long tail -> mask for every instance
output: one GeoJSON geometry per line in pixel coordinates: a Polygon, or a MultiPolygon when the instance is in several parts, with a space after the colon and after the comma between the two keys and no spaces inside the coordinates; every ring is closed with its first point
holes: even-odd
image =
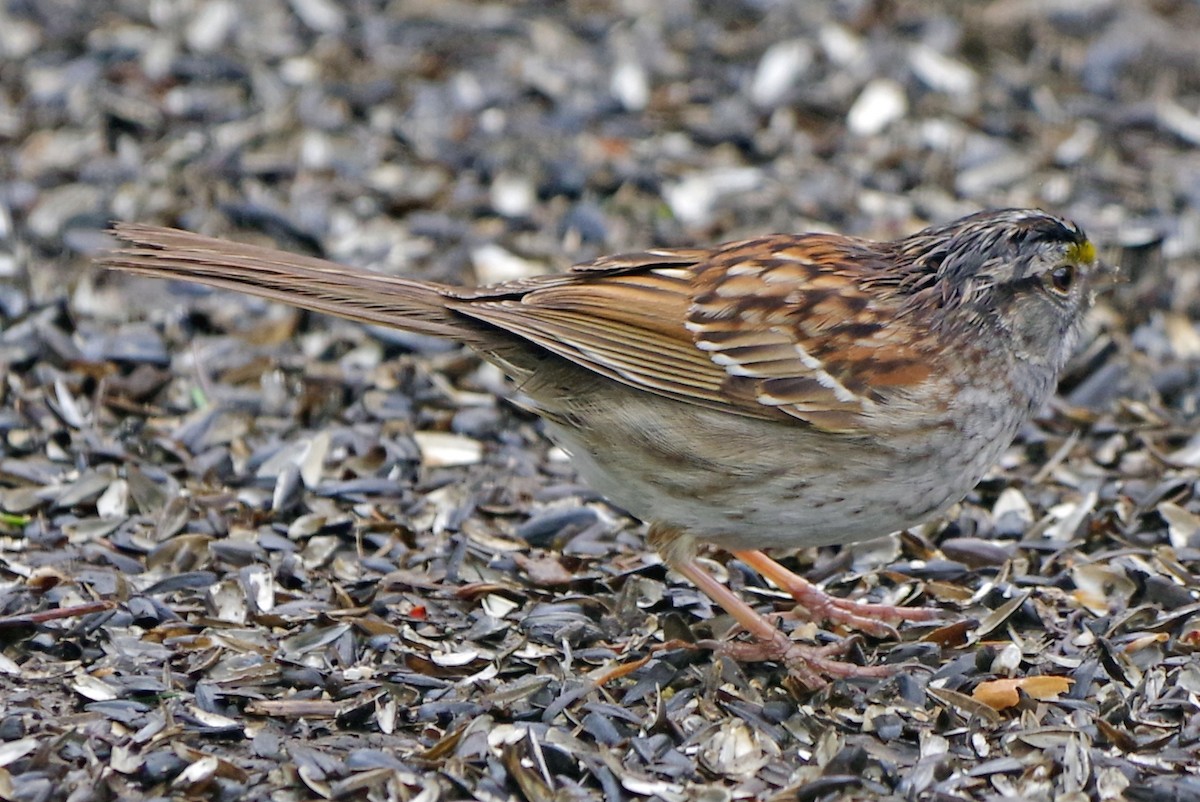
{"type": "Polygon", "coordinates": [[[116,223],[112,230],[127,246],[108,253],[97,260],[98,266],[141,275],[186,280],[219,288],[235,290],[307,309],[348,319],[461,340],[471,340],[471,323],[447,308],[446,289],[434,283],[395,277],[277,250],[221,240],[175,229],[131,223],[116,223]]]}

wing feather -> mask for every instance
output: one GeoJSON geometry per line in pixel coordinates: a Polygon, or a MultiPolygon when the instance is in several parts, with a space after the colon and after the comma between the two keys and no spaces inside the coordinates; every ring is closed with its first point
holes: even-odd
{"type": "Polygon", "coordinates": [[[607,278],[602,281],[547,287],[525,294],[518,300],[476,301],[456,307],[460,312],[525,338],[553,353],[596,372],[635,387],[682,400],[753,417],[772,419],[778,414],[750,402],[736,409],[726,391],[728,374],[697,347],[691,335],[682,324],[689,304],[689,282],[682,277],[648,273],[607,278]]]}
{"type": "Polygon", "coordinates": [[[914,345],[932,341],[900,312],[888,255],[877,245],[827,235],[775,236],[729,244],[713,249],[655,250],[603,258],[562,273],[478,288],[456,288],[351,269],[320,260],[153,227],[121,225],[116,233],[133,246],[111,254],[103,264],[138,273],[173,276],[256,294],[343,317],[461,339],[507,365],[527,342],[620,383],[680,401],[760,419],[801,421],[826,430],[852,433],[864,429],[864,417],[929,378],[933,356],[914,345]]]}
{"type": "Polygon", "coordinates": [[[861,430],[863,417],[895,394],[928,378],[928,362],[909,343],[914,333],[906,321],[896,319],[897,305],[866,282],[887,268],[882,255],[862,242],[823,235],[780,236],[731,244],[715,251],[656,251],[612,257],[575,268],[558,280],[548,280],[514,294],[474,297],[456,310],[505,330],[598,373],[631,386],[684,401],[750,417],[800,420],[822,429],[849,432],[861,430]]]}

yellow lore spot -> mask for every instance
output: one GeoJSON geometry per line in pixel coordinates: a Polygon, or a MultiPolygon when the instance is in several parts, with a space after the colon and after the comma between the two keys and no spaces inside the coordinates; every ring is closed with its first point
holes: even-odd
{"type": "Polygon", "coordinates": [[[1076,264],[1089,264],[1095,261],[1097,256],[1097,252],[1093,243],[1089,239],[1085,241],[1068,246],[1066,256],[1076,264]]]}

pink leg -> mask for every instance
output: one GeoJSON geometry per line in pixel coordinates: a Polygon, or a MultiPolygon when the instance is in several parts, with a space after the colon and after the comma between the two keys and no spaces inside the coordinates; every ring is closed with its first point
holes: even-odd
{"type": "Polygon", "coordinates": [[[733,552],[734,556],[789,593],[808,614],[809,620],[839,623],[877,637],[895,637],[897,633],[893,627],[881,619],[913,621],[931,621],[940,618],[940,611],[930,608],[908,608],[891,605],[859,602],[829,595],[810,582],[790,571],[762,552],[756,550],[733,552]]]}
{"type": "Polygon", "coordinates": [[[845,647],[841,643],[830,647],[813,647],[794,642],[768,620],[739,598],[710,574],[692,557],[673,563],[672,567],[692,582],[728,613],[755,639],[754,643],[745,642],[716,644],[716,647],[738,660],[778,660],[784,663],[796,678],[809,688],[819,688],[827,684],[824,676],[847,677],[886,677],[892,673],[892,666],[863,666],[831,659],[829,655],[840,653],[845,647]]]}

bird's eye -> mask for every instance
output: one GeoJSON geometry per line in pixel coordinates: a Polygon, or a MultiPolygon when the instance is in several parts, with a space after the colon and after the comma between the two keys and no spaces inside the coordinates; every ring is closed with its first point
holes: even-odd
{"type": "Polygon", "coordinates": [[[1074,265],[1070,264],[1062,264],[1053,268],[1046,276],[1046,284],[1053,292],[1060,295],[1064,295],[1068,294],[1075,279],[1076,275],[1076,269],[1074,265]]]}

